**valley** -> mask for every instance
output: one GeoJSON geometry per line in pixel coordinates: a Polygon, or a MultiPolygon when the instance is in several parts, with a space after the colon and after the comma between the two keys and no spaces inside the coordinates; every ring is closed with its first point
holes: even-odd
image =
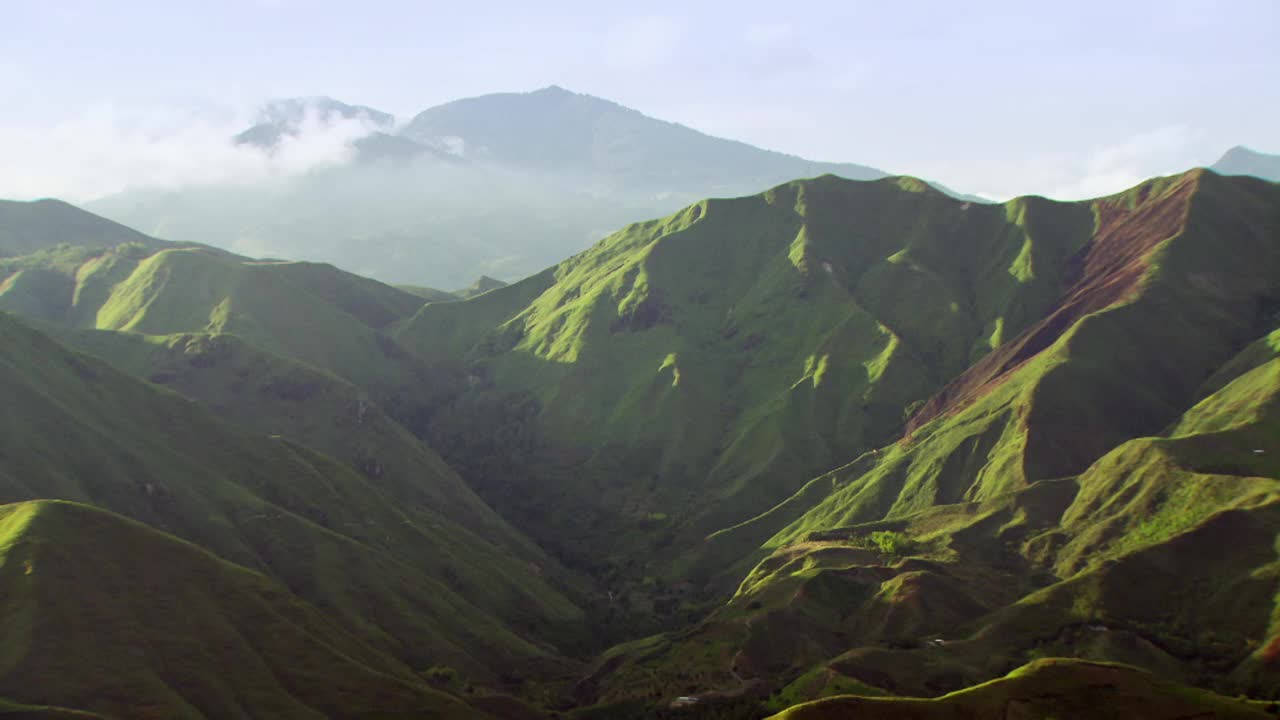
{"type": "MultiPolygon", "coordinates": [[[[160,241],[61,202],[0,203],[0,471],[1,695],[34,717],[659,717],[967,717],[995,710],[1074,717],[1103,701],[1120,717],[1171,718],[1194,707],[1222,717],[1268,717],[1276,698],[1280,564],[1280,185],[1201,169],[1146,181],[1119,194],[1072,203],[1027,196],[996,205],[952,197],[913,177],[792,179],[755,195],[696,201],[666,217],[630,224],[577,254],[510,284],[488,278],[457,294],[384,284],[326,264],[252,258],[206,245],[160,241]]],[[[465,104],[414,123],[438,132],[465,104]]]]}

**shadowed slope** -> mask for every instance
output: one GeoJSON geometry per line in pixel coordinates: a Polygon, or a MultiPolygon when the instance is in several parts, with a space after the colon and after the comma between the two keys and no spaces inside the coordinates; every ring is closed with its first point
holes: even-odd
{"type": "Polygon", "coordinates": [[[470,386],[428,431],[432,443],[489,499],[543,541],[569,554],[581,542],[594,546],[618,538],[631,548],[693,544],[705,534],[765,510],[794,491],[796,481],[892,439],[901,429],[904,413],[989,350],[1043,315],[1060,292],[1062,261],[1087,239],[1093,218],[1088,207],[1028,199],[996,207],[956,202],[910,178],[858,183],[826,177],[788,184],[752,198],[705,201],[663,220],[634,225],[544,273],[465,303],[427,305],[397,331],[402,344],[434,363],[454,367],[471,378],[470,386]],[[548,508],[584,504],[578,528],[540,526],[548,508]],[[473,426],[497,426],[515,441],[500,447],[475,446],[473,426]],[[519,497],[519,507],[503,506],[503,499],[519,497]]]}
{"type": "Polygon", "coordinates": [[[203,546],[232,561],[268,573],[345,624],[361,638],[420,667],[443,662],[480,679],[505,668],[556,667],[556,650],[521,634],[547,634],[579,618],[578,610],[545,582],[530,561],[500,551],[501,543],[455,523],[448,505],[436,506],[431,494],[381,487],[377,479],[282,439],[233,429],[190,401],[126,377],[99,361],[70,352],[0,315],[0,385],[6,400],[0,415],[0,500],[52,497],[88,502],[128,515],[203,546]]]}
{"type": "Polygon", "coordinates": [[[363,644],[268,578],[218,559],[199,548],[107,512],[71,503],[40,501],[0,506],[0,624],[4,641],[0,657],[0,692],[31,704],[55,703],[124,718],[294,718],[357,717],[373,712],[420,712],[429,717],[465,718],[478,716],[460,701],[424,688],[407,668],[363,644]]]}

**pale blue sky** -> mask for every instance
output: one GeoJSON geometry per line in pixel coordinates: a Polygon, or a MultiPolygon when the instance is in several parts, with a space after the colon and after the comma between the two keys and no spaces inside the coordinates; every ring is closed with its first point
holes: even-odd
{"type": "Polygon", "coordinates": [[[1211,162],[1231,144],[1280,153],[1280,1],[1270,0],[1060,2],[902,2],[655,2],[614,7],[606,3],[556,3],[252,0],[52,0],[40,3],[7,2],[0,34],[0,146],[10,170],[0,172],[0,195],[91,195],[60,170],[98,163],[129,172],[123,158],[94,157],[88,138],[160,164],[180,153],[181,142],[202,142],[219,135],[254,105],[270,97],[322,94],[408,116],[428,106],[460,97],[556,84],[604,97],[704,131],[822,160],[849,161],[936,178],[961,190],[1004,196],[1031,192],[1077,197],[1119,189],[1144,176],[1211,162]],[[167,133],[173,136],[165,148],[138,148],[167,133]]]}

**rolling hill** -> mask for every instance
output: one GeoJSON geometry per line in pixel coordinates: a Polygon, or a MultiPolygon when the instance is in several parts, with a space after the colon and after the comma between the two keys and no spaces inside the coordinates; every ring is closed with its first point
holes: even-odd
{"type": "Polygon", "coordinates": [[[841,697],[800,705],[774,716],[775,720],[830,720],[854,717],[873,717],[888,720],[937,720],[982,717],[1057,718],[1061,720],[1117,718],[1148,720],[1183,718],[1190,716],[1243,719],[1272,717],[1262,707],[1178,686],[1134,669],[1116,665],[1057,660],[1035,662],[998,680],[937,699],[841,697]]]}
{"type": "MultiPolygon", "coordinates": [[[[0,416],[0,502],[46,498],[65,499],[109,509],[200,545],[227,560],[272,576],[370,645],[418,669],[446,664],[481,682],[506,674],[550,670],[565,661],[548,638],[571,643],[582,612],[551,584],[554,568],[538,568],[539,551],[520,541],[423,448],[397,456],[373,456],[393,473],[376,464],[346,465],[277,435],[236,428],[190,400],[123,374],[97,359],[70,352],[6,316],[0,316],[0,385],[7,400],[0,416]]],[[[196,365],[227,365],[206,375],[233,370],[235,362],[214,352],[196,365]]],[[[324,401],[326,379],[309,369],[315,393],[312,408],[324,401]]],[[[395,433],[396,428],[370,409],[371,432],[395,433]]],[[[368,449],[376,452],[411,442],[395,435],[368,449]]],[[[336,410],[360,425],[360,407],[339,405],[336,410]]],[[[285,429],[313,438],[303,420],[285,429]]],[[[336,448],[359,448],[359,431],[336,448]]],[[[330,394],[343,387],[328,379],[330,394]]]]}
{"type": "MultiPolygon", "coordinates": [[[[1272,496],[1265,480],[1236,481],[1216,475],[1272,476],[1267,458],[1280,450],[1260,427],[1253,432],[1246,470],[1195,469],[1181,490],[1170,484],[1170,463],[1141,456],[1114,471],[1111,454],[1173,427],[1202,401],[1228,407],[1237,422],[1256,417],[1226,373],[1244,347],[1257,359],[1280,321],[1280,191],[1272,184],[1200,171],[1147,182],[1119,195],[1072,204],[1025,197],[996,207],[961,203],[907,179],[857,183],[830,178],[792,183],[755,197],[702,203],[663,220],[635,225],[542,274],[465,303],[428,305],[396,330],[403,345],[439,366],[453,363],[472,383],[426,430],[433,443],[498,510],[561,556],[608,579],[644,608],[685,608],[743,580],[732,600],[691,629],[610,651],[586,676],[585,696],[607,701],[699,690],[729,692],[750,678],[765,682],[842,657],[844,669],[892,666],[893,689],[935,694],[989,679],[1044,646],[1135,664],[1233,692],[1274,692],[1248,659],[1270,638],[1272,496]],[[1181,578],[1153,572],[1179,566],[1197,583],[1234,588],[1229,594],[1165,599],[1159,612],[1201,620],[1201,630],[1163,620],[1125,598],[1137,576],[1173,592],[1181,578]],[[1198,564],[1219,541],[1256,549],[1236,565],[1198,564]],[[904,649],[959,630],[975,638],[944,652],[904,649]],[[1145,503],[1098,515],[1096,493],[1102,497],[1144,495],[1145,503]],[[649,593],[642,578],[656,576],[696,589],[649,593]],[[543,521],[566,506],[584,520],[570,527],[543,521]],[[1108,628],[1116,645],[1088,645],[1090,624],[1108,628]],[[467,439],[484,426],[501,428],[502,445],[467,439]],[[1220,533],[1234,522],[1241,534],[1227,541],[1220,533]],[[1227,609],[1228,595],[1253,610],[1227,609]],[[1139,467],[1163,470],[1142,482],[1139,467]]],[[[1248,375],[1252,396],[1266,380],[1248,375]]]]}
{"type": "Polygon", "coordinates": [[[1274,332],[1280,306],[1280,193],[1274,185],[1200,171],[1144,184],[1122,195],[1094,202],[1095,233],[1068,262],[1068,281],[1041,318],[977,361],[913,412],[902,438],[816,479],[762,515],[709,536],[695,564],[719,563],[757,541],[762,548],[727,574],[745,578],[729,602],[689,632],[622,648],[590,676],[601,697],[693,683],[704,691],[801,673],[826,673],[894,693],[933,695],[990,679],[1044,653],[1128,662],[1183,682],[1272,697],[1273,599],[1279,587],[1272,543],[1277,527],[1274,332]]]}
{"type": "MultiPolygon", "coordinates": [[[[446,664],[479,686],[506,688],[546,708],[585,706],[575,717],[762,717],[766,708],[792,718],[878,712],[888,717],[1076,716],[1092,703],[1161,718],[1194,711],[1252,718],[1269,710],[1210,694],[1277,698],[1280,488],[1280,185],[1201,170],[1148,181],[1115,196],[1065,204],[1031,196],[994,206],[955,199],[914,178],[794,180],[747,198],[702,200],[664,218],[631,224],[577,255],[510,285],[486,281],[455,295],[397,289],[320,264],[251,260],[207,248],[138,242],[86,247],[48,243],[0,262],[0,304],[41,331],[0,315],[0,390],[10,401],[0,420],[0,502],[52,497],[93,504],[195,543],[294,595],[376,656],[388,675],[446,664]],[[585,664],[573,659],[608,642],[619,642],[585,664]],[[698,698],[688,709],[667,707],[685,694],[698,698]]],[[[0,695],[22,703],[88,707],[56,697],[27,697],[0,685],[0,695]]],[[[578,158],[599,173],[629,157],[604,151],[578,158]]],[[[556,89],[536,102],[574,105],[556,89]]]]}
{"type": "MultiPolygon", "coordinates": [[[[43,500],[0,506],[0,623],[5,641],[0,663],[0,692],[33,707],[53,703],[85,710],[84,717],[189,718],[259,717],[263,718],[394,717],[485,718],[460,700],[431,689],[407,667],[364,644],[274,580],[219,559],[200,548],[114,514],[84,505],[43,500]]],[[[81,715],[31,712],[27,717],[77,717],[81,715]]]]}

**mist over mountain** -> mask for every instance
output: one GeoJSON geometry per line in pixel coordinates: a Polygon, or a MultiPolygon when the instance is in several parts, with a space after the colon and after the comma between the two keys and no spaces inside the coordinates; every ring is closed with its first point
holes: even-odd
{"type": "MultiPolygon", "coordinates": [[[[0,381],[7,402],[0,407],[0,541],[1,707],[42,705],[110,715],[222,717],[224,707],[279,708],[278,717],[543,718],[562,712],[613,718],[847,717],[999,717],[1007,706],[1082,719],[1095,707],[1143,708],[1135,717],[1264,717],[1268,705],[1229,697],[1280,698],[1275,537],[1280,530],[1280,185],[1196,169],[1082,203],[1027,197],[996,205],[956,200],[914,177],[797,179],[743,198],[701,200],[667,216],[625,226],[586,250],[511,285],[487,276],[454,295],[422,286],[397,288],[322,263],[252,259],[208,246],[163,241],[57,201],[0,204],[0,381]]],[[[442,168],[475,172],[478,193],[490,162],[462,156],[442,168]]]]}
{"type": "Polygon", "coordinates": [[[259,183],[208,183],[175,188],[134,189],[89,203],[87,208],[156,236],[201,242],[247,254],[331,262],[386,281],[451,289],[464,287],[483,274],[511,282],[583,249],[621,225],[670,212],[702,197],[743,195],[790,179],[832,173],[851,179],[883,178],[884,172],[860,165],[816,162],[713,137],[674,123],[665,122],[602,99],[553,86],[529,93],[504,93],[456,101],[423,111],[398,130],[390,114],[325,98],[280,99],[265,106],[256,124],[236,136],[235,143],[270,153],[286,140],[303,141],[308,131],[347,123],[363,129],[352,141],[348,158],[337,165],[259,183]]]}

